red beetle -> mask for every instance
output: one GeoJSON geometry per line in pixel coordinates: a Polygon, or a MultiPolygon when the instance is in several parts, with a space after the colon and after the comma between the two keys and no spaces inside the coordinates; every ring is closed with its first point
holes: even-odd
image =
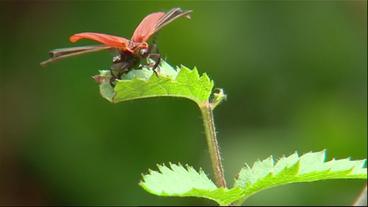
{"type": "Polygon", "coordinates": [[[73,43],[82,39],[90,39],[102,43],[102,45],[77,47],[57,49],[51,50],[49,53],[51,57],[47,60],[40,63],[42,66],[55,61],[69,57],[111,49],[116,49],[119,54],[113,58],[112,75],[114,79],[120,78],[121,75],[138,66],[142,59],[150,58],[154,57],[158,58],[152,69],[154,69],[159,65],[160,55],[152,53],[154,46],[150,46],[147,42],[150,38],[162,28],[176,19],[183,16],[190,18],[191,10],[184,11],[179,8],[174,8],[167,12],[157,12],[147,15],[141,22],[135,30],[130,40],[125,38],[106,34],[88,32],[75,34],[70,37],[70,41],[73,43]]]}

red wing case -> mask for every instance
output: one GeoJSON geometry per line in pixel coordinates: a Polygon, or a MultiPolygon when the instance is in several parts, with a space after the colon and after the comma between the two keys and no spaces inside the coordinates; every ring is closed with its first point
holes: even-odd
{"type": "Polygon", "coordinates": [[[134,42],[140,43],[145,42],[154,34],[160,30],[160,29],[173,21],[178,18],[184,16],[188,18],[190,18],[190,12],[191,14],[192,10],[184,11],[179,8],[174,8],[167,12],[168,13],[160,12],[152,13],[144,18],[135,30],[131,39],[134,42]]]}
{"type": "Polygon", "coordinates": [[[157,25],[159,21],[165,14],[164,12],[157,12],[155,13],[149,14],[149,15],[145,17],[137,27],[135,30],[131,39],[134,42],[140,43],[142,42],[146,42],[155,32],[156,25],[157,25]]]}
{"type": "Polygon", "coordinates": [[[122,50],[129,50],[128,46],[129,42],[129,40],[125,38],[111,35],[107,34],[96,33],[88,32],[84,32],[86,33],[81,33],[75,34],[70,37],[70,41],[74,43],[75,42],[80,40],[81,39],[87,39],[96,41],[108,46],[122,50]]]}

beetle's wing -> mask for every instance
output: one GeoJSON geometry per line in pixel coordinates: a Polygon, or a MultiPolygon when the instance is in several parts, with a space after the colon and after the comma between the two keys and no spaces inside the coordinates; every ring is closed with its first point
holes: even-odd
{"type": "Polygon", "coordinates": [[[86,46],[74,47],[64,48],[54,49],[50,51],[49,50],[49,54],[50,58],[53,58],[66,55],[69,54],[76,53],[84,51],[88,51],[99,48],[110,48],[109,46],[101,45],[94,45],[92,46],[86,46]]]}
{"type": "Polygon", "coordinates": [[[162,17],[157,24],[155,28],[155,32],[159,31],[162,28],[173,21],[181,17],[185,17],[189,19],[191,18],[190,14],[192,13],[192,10],[188,10],[184,11],[180,8],[173,8],[162,17]]]}
{"type": "Polygon", "coordinates": [[[56,49],[49,51],[50,58],[40,63],[42,65],[40,66],[45,66],[49,63],[64,59],[65,58],[76,56],[80,55],[85,54],[102,51],[105,50],[112,49],[112,47],[104,45],[98,45],[94,46],[88,46],[76,47],[66,48],[56,49]]]}

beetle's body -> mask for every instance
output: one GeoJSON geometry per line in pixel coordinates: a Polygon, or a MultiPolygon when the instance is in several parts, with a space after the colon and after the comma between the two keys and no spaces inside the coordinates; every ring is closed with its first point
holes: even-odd
{"type": "MultiPolygon", "coordinates": [[[[119,79],[121,76],[122,75],[128,72],[133,68],[138,68],[141,62],[141,58],[137,56],[129,54],[128,53],[123,51],[118,55],[113,58],[113,63],[111,67],[111,74],[114,79],[119,79]]],[[[112,79],[111,83],[113,81],[112,79]]]]}
{"type": "Polygon", "coordinates": [[[45,65],[51,62],[78,55],[112,49],[117,50],[118,55],[113,58],[113,64],[111,68],[112,79],[111,84],[116,79],[120,79],[121,75],[128,72],[134,68],[139,67],[140,63],[148,58],[156,57],[156,62],[151,69],[155,70],[159,63],[160,57],[159,53],[153,53],[155,46],[149,46],[147,42],[150,38],[162,28],[176,19],[183,16],[189,18],[192,11],[184,11],[179,8],[174,8],[166,13],[162,12],[157,12],[147,15],[136,28],[130,40],[121,37],[105,34],[88,32],[75,34],[70,37],[70,42],[75,42],[81,39],[90,39],[102,43],[102,45],[67,48],[61,49],[56,49],[49,52],[51,58],[41,63],[41,65],[45,65]]]}

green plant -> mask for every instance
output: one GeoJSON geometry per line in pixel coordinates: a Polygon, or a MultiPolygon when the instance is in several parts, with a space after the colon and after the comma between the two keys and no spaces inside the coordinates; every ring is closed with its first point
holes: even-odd
{"type": "Polygon", "coordinates": [[[115,103],[144,98],[168,96],[186,98],[195,102],[201,111],[214,175],[215,183],[209,179],[202,170],[197,171],[192,167],[187,165],[184,167],[180,164],[158,165],[158,171],[151,171],[144,175],[140,184],[146,191],[159,196],[176,196],[185,197],[190,196],[210,199],[221,205],[240,205],[250,196],[260,191],[273,187],[290,183],[307,182],[330,179],[367,179],[366,159],[354,161],[347,159],[325,161],[325,151],[317,152],[310,152],[300,156],[296,153],[289,156],[283,157],[276,161],[271,157],[264,160],[255,162],[252,167],[247,165],[241,169],[232,187],[228,187],[225,180],[214,124],[213,111],[226,97],[222,89],[213,90],[214,82],[205,74],[200,75],[196,68],[192,69],[182,66],[174,68],[162,60],[159,74],[155,75],[152,70],[144,67],[139,70],[133,70],[123,76],[113,88],[110,83],[111,76],[109,71],[102,71],[95,77],[99,84],[101,95],[110,102],[115,103]]]}

